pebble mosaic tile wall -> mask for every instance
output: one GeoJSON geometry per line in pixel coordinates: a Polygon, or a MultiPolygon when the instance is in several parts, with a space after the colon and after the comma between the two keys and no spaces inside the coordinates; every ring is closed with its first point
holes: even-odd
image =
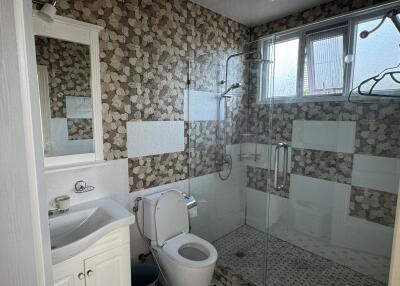
{"type": "Polygon", "coordinates": [[[189,138],[190,162],[189,167],[190,177],[195,177],[217,172],[219,166],[216,164],[220,150],[216,146],[221,146],[222,142],[221,138],[217,139],[217,130],[219,127],[221,131],[223,127],[222,124],[215,121],[191,121],[190,126],[189,138]]]}
{"type": "MultiPolygon", "coordinates": [[[[232,21],[187,0],[135,0],[131,1],[119,0],[59,0],[58,5],[60,15],[100,25],[105,28],[100,35],[100,52],[103,113],[104,147],[105,156],[107,160],[127,158],[127,139],[126,122],[130,120],[184,120],[183,95],[186,87],[188,64],[190,62],[190,88],[195,90],[214,91],[221,91],[221,86],[218,82],[224,78],[225,62],[228,55],[242,50],[245,43],[249,40],[251,31],[254,37],[299,25],[382,2],[371,0],[367,1],[349,0],[333,1],[298,14],[250,30],[244,26],[232,21]]],[[[228,101],[228,142],[237,143],[243,140],[240,134],[247,132],[258,133],[250,140],[262,143],[269,142],[269,136],[273,135],[272,142],[291,141],[292,123],[294,119],[326,120],[354,120],[355,114],[360,115],[359,107],[344,102],[326,103],[280,104],[276,106],[272,123],[273,129],[269,133],[268,106],[254,104],[254,95],[244,93],[247,88],[243,88],[241,94],[228,101]]],[[[216,171],[215,160],[216,139],[212,137],[216,127],[216,123],[193,122],[188,128],[188,134],[197,134],[198,126],[202,126],[201,136],[195,139],[197,149],[189,147],[187,153],[162,154],[140,158],[129,158],[129,170],[131,190],[137,190],[192,176],[204,175],[216,171]],[[145,173],[158,174],[150,179],[143,178],[145,173]]],[[[356,148],[361,152],[374,153],[393,156],[393,146],[398,143],[398,137],[394,138],[390,131],[397,130],[395,126],[376,133],[374,127],[359,124],[357,131],[360,135],[356,148]],[[381,149],[371,147],[372,141],[368,139],[379,134],[390,137],[381,149]],[[367,128],[370,135],[364,138],[367,128]]],[[[243,60],[238,59],[230,63],[233,71],[229,76],[229,83],[237,81],[247,85],[248,70],[244,67],[243,60]]],[[[367,112],[360,111],[362,115],[369,113],[382,113],[382,108],[372,109],[367,112]]],[[[385,106],[384,113],[396,113],[397,109],[393,110],[385,106]]],[[[346,182],[347,174],[342,180],[346,182]]],[[[377,120],[383,119],[378,115],[377,120]]]]}
{"type": "MultiPolygon", "coordinates": [[[[104,151],[106,160],[127,158],[127,139],[126,122],[132,120],[184,120],[184,90],[186,89],[188,62],[191,67],[191,89],[216,91],[220,86],[219,81],[224,78],[225,61],[228,55],[240,51],[250,36],[250,29],[187,0],[135,0],[131,1],[119,0],[96,0],[92,1],[74,0],[59,0],[58,5],[60,15],[103,26],[104,28],[100,35],[100,54],[103,113],[104,151]]],[[[155,155],[144,158],[129,158],[130,167],[129,171],[131,191],[142,189],[186,178],[189,171],[183,169],[183,163],[188,170],[187,154],[176,153],[155,155]],[[151,179],[142,177],[144,168],[147,174],[152,173],[151,179]]],[[[190,156],[199,167],[190,168],[193,175],[206,174],[215,170],[213,155],[211,147],[190,156]]],[[[245,73],[241,68],[235,68],[230,76],[232,80],[244,77],[245,73]]],[[[243,64],[239,61],[231,64],[238,66],[243,64]]],[[[211,123],[209,133],[214,129],[211,123]]]]}
{"type": "Polygon", "coordinates": [[[153,156],[149,156],[130,159],[128,160],[129,172],[134,175],[129,178],[130,182],[131,191],[139,190],[175,182],[186,179],[188,177],[187,170],[187,152],[182,152],[180,153],[172,153],[153,156]]]}
{"type": "MultiPolygon", "coordinates": [[[[280,103],[274,105],[271,129],[268,125],[270,114],[270,106],[259,104],[253,105],[255,111],[250,119],[252,132],[261,132],[251,141],[263,144],[274,144],[285,141],[292,144],[293,120],[342,121],[356,121],[354,154],[359,154],[390,158],[400,158],[400,136],[400,103],[389,100],[384,100],[376,103],[350,103],[342,101],[336,102],[280,103]]],[[[293,148],[291,160],[292,164],[290,172],[294,174],[352,185],[353,153],[346,153],[293,148]]],[[[350,209],[350,214],[359,217],[381,224],[392,226],[388,221],[395,221],[395,204],[388,204],[384,199],[374,200],[374,210],[371,215],[370,208],[366,209],[364,207],[369,205],[369,199],[365,202],[355,201],[355,196],[351,196],[351,204],[354,209],[350,209]],[[385,214],[384,218],[381,216],[377,217],[376,213],[385,214]]],[[[253,188],[261,190],[254,185],[264,185],[265,179],[260,175],[250,178],[254,172],[247,172],[248,182],[252,182],[253,188]]],[[[369,190],[386,198],[384,190],[369,190]]],[[[255,172],[268,177],[268,170],[260,171],[255,172]]],[[[392,199],[396,202],[397,196],[392,199]]]]}
{"type": "MultiPolygon", "coordinates": [[[[247,182],[246,186],[259,191],[266,192],[269,190],[270,193],[282,197],[289,198],[289,189],[278,191],[271,187],[273,182],[272,182],[274,174],[274,170],[269,170],[262,168],[257,167],[247,166],[247,182]]],[[[283,173],[279,172],[278,176],[279,178],[279,182],[283,182],[283,173]]],[[[288,186],[290,186],[290,176],[288,173],[287,180],[288,186]]]]}
{"type": "Polygon", "coordinates": [[[370,221],[393,227],[395,222],[397,199],[397,194],[390,193],[381,191],[372,190],[367,188],[352,186],[351,194],[350,215],[366,219],[370,221]]]}
{"type": "Polygon", "coordinates": [[[352,154],[346,154],[346,153],[322,151],[305,149],[300,149],[292,148],[292,164],[291,173],[331,181],[350,184],[351,182],[351,175],[353,159],[352,154]]]}
{"type": "Polygon", "coordinates": [[[36,58],[38,64],[46,66],[48,70],[49,82],[49,93],[51,105],[50,108],[52,118],[66,118],[66,96],[91,96],[90,83],[90,57],[89,46],[45,37],[35,36],[36,58]]]}
{"type": "Polygon", "coordinates": [[[397,123],[400,121],[387,121],[379,120],[377,121],[358,121],[356,127],[356,153],[363,154],[373,154],[377,156],[397,158],[400,158],[400,125],[397,123]]]}
{"type": "Polygon", "coordinates": [[[88,119],[82,118],[77,119],[67,118],[68,139],[71,140],[93,139],[92,119],[88,119]]]}
{"type": "MultiPolygon", "coordinates": [[[[252,142],[264,144],[274,144],[285,141],[292,144],[293,120],[347,121],[356,121],[355,144],[355,154],[360,154],[391,158],[400,158],[400,131],[400,103],[389,100],[382,100],[374,103],[349,103],[345,101],[329,102],[280,103],[274,105],[271,129],[269,126],[270,106],[256,103],[251,104],[251,113],[249,125],[251,132],[258,133],[256,137],[250,138],[252,142]]],[[[314,178],[347,184],[351,184],[351,175],[353,167],[353,154],[307,149],[292,148],[291,173],[314,178]]],[[[354,201],[356,196],[352,196],[350,201],[355,210],[350,209],[350,214],[374,222],[392,226],[387,221],[394,218],[396,203],[389,205],[382,200],[374,201],[375,209],[373,213],[385,213],[386,220],[381,217],[377,217],[361,207],[369,204],[354,201]]],[[[254,173],[248,172],[248,182],[259,180],[252,185],[262,185],[265,180],[262,175],[250,178],[254,173]]],[[[383,190],[370,190],[385,197],[383,190]]],[[[268,170],[258,171],[268,177],[268,170]]],[[[252,187],[259,190],[260,188],[252,187]]]]}
{"type": "Polygon", "coordinates": [[[336,0],[325,3],[295,14],[257,26],[252,29],[252,35],[254,39],[258,38],[262,36],[271,34],[311,23],[360,9],[387,2],[387,0],[336,0]]]}

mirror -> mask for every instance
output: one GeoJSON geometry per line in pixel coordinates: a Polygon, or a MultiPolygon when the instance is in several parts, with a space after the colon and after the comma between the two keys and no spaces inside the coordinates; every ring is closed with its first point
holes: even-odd
{"type": "Polygon", "coordinates": [[[90,153],[94,153],[93,136],[93,125],[92,118],[93,110],[92,105],[91,90],[90,47],[87,45],[36,35],[35,40],[36,57],[38,68],[38,76],[42,126],[44,151],[45,157],[51,157],[90,153]]]}
{"type": "Polygon", "coordinates": [[[33,11],[33,29],[35,37],[35,45],[39,91],[37,100],[40,104],[43,144],[46,171],[51,172],[71,168],[77,168],[104,162],[103,147],[102,112],[100,78],[99,34],[103,27],[80,21],[56,15],[51,23],[42,20],[38,15],[38,11],[33,11]]]}

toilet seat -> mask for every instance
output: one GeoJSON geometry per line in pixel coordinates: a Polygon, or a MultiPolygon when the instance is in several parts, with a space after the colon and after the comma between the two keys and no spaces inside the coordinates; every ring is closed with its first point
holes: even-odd
{"type": "Polygon", "coordinates": [[[179,264],[186,267],[193,268],[203,268],[208,267],[216,262],[218,256],[215,248],[212,244],[205,240],[201,238],[189,233],[185,233],[168,240],[162,248],[162,250],[170,259],[179,264]],[[186,257],[182,256],[179,250],[183,247],[194,248],[196,252],[199,251],[207,257],[203,260],[191,260],[186,257]]]}
{"type": "Polygon", "coordinates": [[[163,193],[158,200],[155,211],[155,225],[157,242],[158,246],[162,247],[166,242],[168,240],[180,234],[189,232],[189,225],[188,212],[185,199],[182,194],[174,190],[170,190],[170,191],[163,193]]]}

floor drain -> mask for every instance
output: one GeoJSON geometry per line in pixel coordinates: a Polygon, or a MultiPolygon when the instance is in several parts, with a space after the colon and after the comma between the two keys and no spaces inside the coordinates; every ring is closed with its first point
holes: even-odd
{"type": "Polygon", "coordinates": [[[239,258],[243,258],[245,255],[245,253],[240,251],[239,251],[235,253],[235,256],[239,258]]]}

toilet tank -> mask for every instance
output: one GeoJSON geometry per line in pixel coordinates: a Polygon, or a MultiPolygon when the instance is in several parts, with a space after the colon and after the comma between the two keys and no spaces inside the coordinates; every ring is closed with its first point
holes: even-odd
{"type": "Polygon", "coordinates": [[[145,236],[151,240],[156,240],[155,216],[155,210],[158,199],[159,199],[163,192],[159,192],[148,196],[143,197],[143,231],[145,236]]]}

